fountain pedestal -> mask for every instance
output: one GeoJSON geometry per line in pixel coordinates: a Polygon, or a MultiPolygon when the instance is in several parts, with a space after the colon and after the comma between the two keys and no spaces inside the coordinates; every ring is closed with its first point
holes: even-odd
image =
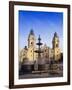
{"type": "Polygon", "coordinates": [[[43,52],[40,47],[42,45],[40,36],[39,34],[38,43],[35,44],[38,45],[38,50],[34,50],[36,51],[34,52],[38,54],[38,59],[39,60],[35,61],[34,67],[34,70],[39,70],[39,64],[41,63],[39,63],[41,59],[41,53],[43,53],[43,52]]]}
{"type": "Polygon", "coordinates": [[[37,71],[38,69],[38,62],[36,60],[34,63],[34,70],[37,71]]]}

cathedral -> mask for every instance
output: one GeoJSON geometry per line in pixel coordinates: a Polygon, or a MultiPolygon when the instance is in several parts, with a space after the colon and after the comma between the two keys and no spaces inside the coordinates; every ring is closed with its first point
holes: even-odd
{"type": "MultiPolygon", "coordinates": [[[[28,36],[28,40],[27,38],[28,42],[28,45],[23,48],[20,52],[19,57],[20,62],[26,62],[24,63],[28,62],[26,63],[30,62],[28,63],[33,63],[33,62],[38,60],[38,53],[34,52],[37,50],[38,50],[38,48],[36,44],[36,38],[33,30],[31,30],[28,36]]],[[[60,41],[59,43],[59,38],[56,32],[55,32],[53,37],[52,44],[52,48],[49,47],[45,44],[44,43],[41,47],[41,49],[43,53],[41,53],[41,57],[40,60],[41,62],[39,63],[45,63],[51,60],[53,60],[57,61],[61,59],[61,51],[59,45],[60,41]]]]}

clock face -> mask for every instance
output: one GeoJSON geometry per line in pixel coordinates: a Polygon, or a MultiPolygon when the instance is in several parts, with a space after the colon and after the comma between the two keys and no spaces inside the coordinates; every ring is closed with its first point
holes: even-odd
{"type": "Polygon", "coordinates": [[[31,45],[33,45],[33,42],[31,42],[31,45]]]}

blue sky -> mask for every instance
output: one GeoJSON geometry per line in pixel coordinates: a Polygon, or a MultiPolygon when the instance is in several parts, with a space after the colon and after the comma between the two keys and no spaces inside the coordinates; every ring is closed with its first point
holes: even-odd
{"type": "Polygon", "coordinates": [[[45,43],[50,47],[52,47],[52,41],[54,33],[57,32],[58,35],[60,40],[60,47],[62,51],[63,47],[63,44],[62,46],[63,40],[63,13],[59,12],[43,12],[39,11],[41,12],[37,11],[21,11],[20,9],[19,14],[19,49],[21,49],[26,45],[29,43],[27,41],[30,30],[33,29],[35,34],[36,38],[37,39],[39,35],[39,33],[42,39],[43,44],[45,44],[45,43]]]}

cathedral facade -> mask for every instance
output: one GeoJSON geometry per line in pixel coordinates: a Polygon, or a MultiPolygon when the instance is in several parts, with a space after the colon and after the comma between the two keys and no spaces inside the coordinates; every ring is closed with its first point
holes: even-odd
{"type": "MultiPolygon", "coordinates": [[[[28,37],[28,46],[26,46],[20,51],[19,58],[20,62],[28,61],[32,63],[33,62],[38,60],[38,53],[37,53],[34,51],[39,49],[38,48],[36,44],[36,38],[34,33],[33,30],[31,30],[28,37]]],[[[59,43],[59,38],[56,32],[55,32],[53,37],[52,44],[52,48],[49,47],[45,44],[41,46],[41,51],[42,49],[43,53],[41,53],[41,59],[42,61],[46,61],[46,62],[53,59],[53,60],[57,61],[60,60],[61,56],[61,51],[59,45],[60,41],[59,43]]]]}

